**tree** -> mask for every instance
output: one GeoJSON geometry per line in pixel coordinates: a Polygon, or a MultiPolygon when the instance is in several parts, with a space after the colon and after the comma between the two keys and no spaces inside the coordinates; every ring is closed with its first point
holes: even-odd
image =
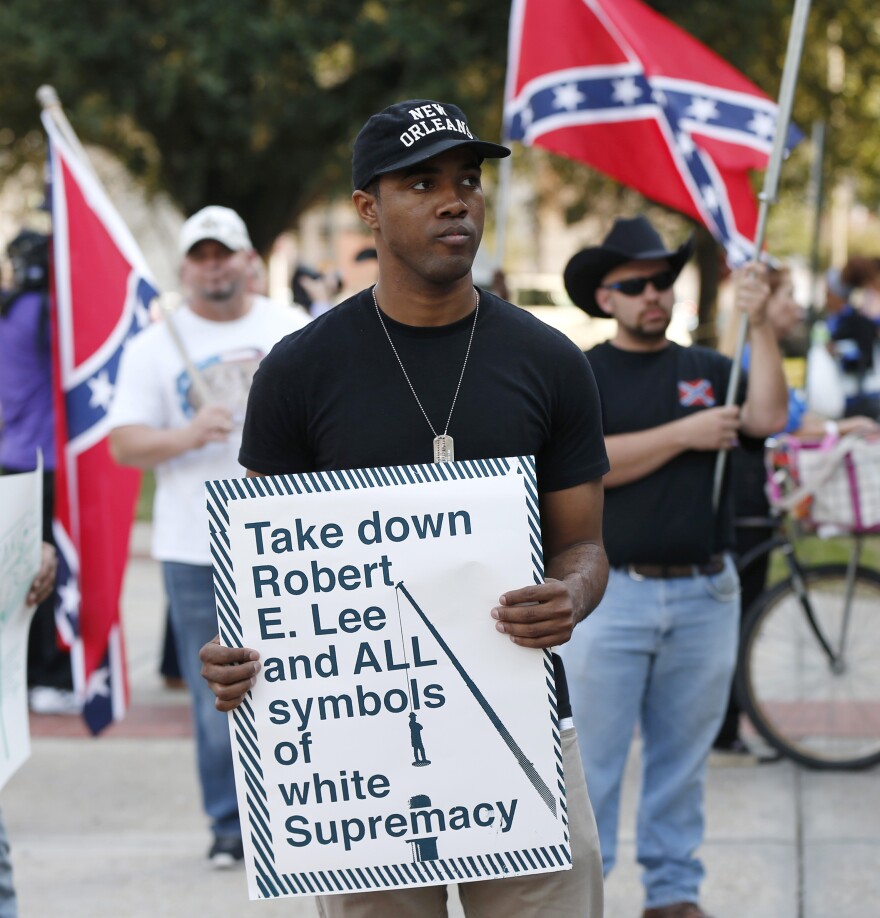
{"type": "MultiPolygon", "coordinates": [[[[855,183],[860,200],[873,208],[880,204],[880,136],[875,128],[880,114],[880,11],[872,0],[849,0],[844,5],[835,0],[812,0],[793,108],[793,119],[807,135],[816,120],[829,122],[825,160],[826,172],[835,179],[849,178],[855,183]]],[[[795,0],[741,0],[723,5],[711,0],[650,0],[650,5],[694,35],[743,72],[775,100],[778,94],[795,0]]],[[[808,156],[800,152],[782,172],[782,189],[802,198],[809,167],[808,156]]]]}
{"type": "MultiPolygon", "coordinates": [[[[347,187],[351,139],[368,114],[401,98],[420,96],[457,101],[486,137],[499,135],[510,0],[241,0],[231,5],[202,0],[132,0],[128,4],[101,0],[5,0],[0,6],[0,176],[42,152],[34,92],[42,83],[54,84],[82,140],[107,146],[149,187],[166,190],[186,213],[210,202],[230,205],[243,214],[261,251],[318,197],[347,187]]],[[[875,129],[880,109],[880,17],[872,0],[814,0],[793,116],[806,131],[819,116],[829,121],[827,168],[831,175],[850,175],[862,200],[873,206],[880,202],[880,136],[875,129]]],[[[793,0],[649,0],[649,4],[717,51],[775,98],[782,70],[793,0]]],[[[810,157],[799,151],[783,172],[782,192],[803,197],[810,157]]]]}
{"type": "Polygon", "coordinates": [[[347,185],[351,138],[368,115],[385,105],[406,97],[455,98],[475,123],[499,130],[508,5],[498,0],[450,0],[441,4],[419,0],[243,0],[220,5],[210,0],[145,0],[125,4],[88,0],[72,5],[52,0],[7,0],[0,8],[0,42],[4,63],[0,79],[0,124],[5,125],[5,167],[11,169],[32,152],[38,114],[34,93],[41,83],[53,84],[82,140],[107,146],[148,186],[165,189],[186,213],[209,202],[227,204],[241,213],[251,229],[256,246],[263,251],[319,195],[347,185]]]}

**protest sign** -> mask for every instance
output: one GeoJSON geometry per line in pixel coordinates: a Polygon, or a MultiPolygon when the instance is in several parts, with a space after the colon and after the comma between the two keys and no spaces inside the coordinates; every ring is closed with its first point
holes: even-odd
{"type": "Polygon", "coordinates": [[[543,580],[534,461],[529,457],[208,482],[220,642],[259,650],[263,664],[255,685],[230,722],[251,899],[340,893],[495,878],[571,868],[552,660],[548,652],[517,646],[495,628],[490,612],[503,592],[543,580]]]}
{"type": "Polygon", "coordinates": [[[0,519],[0,789],[30,754],[30,742],[27,697],[27,655],[29,628],[35,607],[25,607],[25,600],[31,584],[40,567],[42,520],[42,460],[34,472],[0,476],[0,505],[3,509],[0,519]]]}

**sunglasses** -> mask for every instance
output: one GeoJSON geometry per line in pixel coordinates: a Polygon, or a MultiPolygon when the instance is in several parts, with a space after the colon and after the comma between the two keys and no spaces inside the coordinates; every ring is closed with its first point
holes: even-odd
{"type": "Polygon", "coordinates": [[[676,278],[675,273],[667,270],[647,277],[641,277],[629,278],[601,286],[606,289],[611,289],[622,293],[627,296],[637,296],[643,293],[649,283],[659,292],[668,290],[673,284],[676,278]]]}

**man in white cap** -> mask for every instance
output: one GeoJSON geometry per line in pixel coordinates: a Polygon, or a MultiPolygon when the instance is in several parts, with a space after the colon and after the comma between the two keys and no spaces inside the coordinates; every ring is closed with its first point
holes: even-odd
{"type": "Polygon", "coordinates": [[[227,718],[215,709],[213,695],[200,677],[199,648],[217,631],[204,483],[208,479],[239,477],[245,473],[237,461],[244,411],[252,377],[262,358],[280,338],[304,325],[309,318],[300,310],[282,306],[247,290],[255,254],[244,221],[230,208],[209,205],[186,220],[180,232],[181,281],[187,300],[171,315],[143,332],[127,346],[122,359],[110,415],[110,445],[115,459],[121,464],[156,470],[152,552],[161,562],[182,673],[192,694],[198,765],[204,808],[211,821],[214,839],[208,856],[213,867],[228,867],[243,857],[227,718]]]}

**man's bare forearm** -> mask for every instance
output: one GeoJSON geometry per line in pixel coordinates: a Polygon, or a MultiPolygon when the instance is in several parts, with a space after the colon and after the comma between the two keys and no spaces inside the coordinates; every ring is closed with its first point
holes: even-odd
{"type": "Polygon", "coordinates": [[[582,621],[595,609],[603,597],[607,583],[609,566],[607,556],[602,546],[592,542],[583,542],[572,546],[556,555],[548,561],[545,570],[545,577],[562,581],[566,584],[571,592],[574,606],[574,611],[578,621],[582,621]]]}
{"type": "Polygon", "coordinates": [[[174,428],[155,428],[144,425],[131,425],[118,428],[110,432],[110,450],[115,461],[119,464],[144,469],[151,469],[194,448],[195,441],[188,427],[174,428]]]}

